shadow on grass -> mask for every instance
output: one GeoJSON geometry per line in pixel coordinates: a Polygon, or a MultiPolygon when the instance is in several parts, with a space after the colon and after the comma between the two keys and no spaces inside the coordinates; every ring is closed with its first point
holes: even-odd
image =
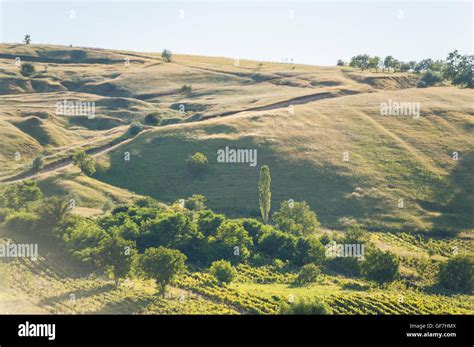
{"type": "Polygon", "coordinates": [[[96,311],[91,313],[96,314],[143,314],[148,306],[152,304],[157,300],[162,300],[156,295],[145,295],[138,297],[129,297],[123,298],[117,301],[108,302],[102,307],[96,311]]]}
{"type": "Polygon", "coordinates": [[[70,301],[73,297],[77,300],[84,298],[90,297],[104,293],[111,290],[116,287],[112,284],[104,284],[104,285],[97,287],[84,290],[80,289],[67,292],[56,296],[52,296],[41,300],[40,303],[42,305],[47,305],[52,306],[59,303],[66,301],[70,301]]]}
{"type": "Polygon", "coordinates": [[[445,202],[441,210],[441,215],[433,218],[433,232],[441,236],[453,236],[463,229],[472,229],[474,225],[474,150],[473,152],[463,153],[459,153],[459,161],[449,177],[449,187],[446,191],[440,192],[437,200],[445,202]]]}
{"type": "Polygon", "coordinates": [[[284,157],[277,152],[273,144],[263,145],[251,137],[243,137],[236,140],[224,138],[191,139],[179,133],[143,137],[123,146],[119,151],[112,151],[110,155],[110,168],[104,172],[96,174],[96,178],[112,185],[127,189],[137,193],[151,196],[163,202],[171,202],[196,194],[201,194],[207,197],[209,207],[216,211],[224,213],[230,217],[259,217],[258,192],[259,171],[262,165],[269,165],[272,177],[272,211],[278,210],[281,202],[290,200],[299,201],[305,200],[317,214],[320,221],[326,226],[338,226],[340,218],[347,216],[358,218],[370,218],[385,203],[379,199],[369,198],[362,201],[346,198],[360,183],[356,178],[336,168],[318,166],[311,162],[284,157]],[[251,167],[249,163],[217,163],[217,150],[227,147],[237,149],[257,149],[257,165],[251,167]],[[195,178],[189,171],[186,159],[195,152],[203,152],[209,160],[207,171],[203,177],[195,178]],[[131,161],[123,161],[123,152],[128,150],[131,154],[131,161]]]}

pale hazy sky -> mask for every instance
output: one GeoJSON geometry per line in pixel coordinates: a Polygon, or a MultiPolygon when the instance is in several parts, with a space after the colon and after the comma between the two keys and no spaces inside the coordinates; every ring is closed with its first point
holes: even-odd
{"type": "Polygon", "coordinates": [[[445,58],[448,53],[456,49],[465,54],[473,54],[473,2],[433,1],[414,2],[402,1],[249,1],[227,1],[223,0],[205,1],[47,1],[0,0],[0,42],[21,42],[26,33],[31,34],[33,43],[43,43],[147,51],[160,51],[167,48],[176,53],[181,53],[276,61],[293,58],[294,62],[318,65],[334,65],[338,58],[347,59],[356,54],[363,53],[382,56],[392,55],[401,60],[419,60],[426,57],[445,58]]]}

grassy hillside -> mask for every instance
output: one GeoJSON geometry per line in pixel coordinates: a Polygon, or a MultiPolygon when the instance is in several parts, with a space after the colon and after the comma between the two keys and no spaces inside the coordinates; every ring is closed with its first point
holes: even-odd
{"type": "Polygon", "coordinates": [[[472,228],[472,204],[461,204],[466,199],[472,201],[470,190],[473,143],[471,134],[473,127],[472,91],[451,87],[415,89],[418,77],[409,73],[362,72],[348,67],[321,67],[240,60],[237,65],[233,59],[178,55],[168,64],[157,54],[39,45],[2,45],[0,49],[0,79],[7,90],[0,94],[1,132],[17,134],[0,146],[4,176],[27,169],[36,155],[45,155],[48,162],[64,157],[79,147],[88,148],[105,143],[126,130],[127,125],[152,113],[163,119],[162,124],[187,123],[210,117],[219,118],[199,123],[166,126],[141,136],[130,144],[111,153],[110,168],[96,176],[105,182],[168,202],[197,193],[207,196],[211,208],[234,215],[258,215],[256,184],[260,165],[269,164],[273,178],[273,207],[286,199],[307,200],[327,227],[341,227],[341,218],[357,220],[372,229],[417,230],[463,230],[472,228]],[[258,166],[217,164],[216,151],[225,147],[258,149],[258,166]],[[404,116],[380,116],[380,104],[389,100],[420,103],[421,119],[404,116]],[[95,103],[96,117],[58,115],[55,111],[56,103],[64,100],[95,103]],[[187,171],[185,159],[196,151],[204,152],[210,159],[209,171],[203,177],[195,178],[187,171]],[[11,61],[16,56],[35,65],[37,73],[25,78],[11,61]],[[61,88],[52,89],[37,88],[41,84],[59,84],[61,88]],[[132,160],[126,163],[122,157],[125,151],[132,152],[132,160]],[[191,92],[181,92],[182,85],[191,85],[191,92]],[[459,161],[452,160],[453,152],[459,152],[459,161]],[[13,160],[17,150],[22,155],[20,160],[13,160]],[[349,161],[341,160],[346,151],[349,161]],[[293,105],[292,114],[286,108],[293,105]],[[398,208],[401,198],[404,208],[398,208]]]}
{"type": "MultiPolygon", "coordinates": [[[[282,302],[297,298],[317,298],[327,303],[335,314],[458,314],[474,312],[473,295],[455,293],[439,286],[436,277],[439,266],[457,253],[473,255],[474,195],[473,175],[474,169],[474,115],[472,90],[449,86],[416,88],[419,74],[362,71],[348,67],[323,67],[197,56],[173,55],[173,62],[165,62],[159,54],[48,45],[0,45],[0,193],[15,180],[34,179],[46,197],[58,196],[76,205],[72,212],[92,222],[118,205],[132,205],[139,197],[150,196],[160,201],[132,220],[148,216],[156,216],[139,227],[143,231],[165,216],[165,209],[176,209],[197,226],[197,213],[163,205],[198,193],[207,197],[206,206],[229,217],[260,217],[258,185],[260,167],[267,164],[271,170],[272,212],[285,200],[306,201],[322,223],[310,235],[342,240],[348,225],[357,222],[370,231],[364,243],[379,250],[392,252],[400,263],[400,277],[380,286],[364,277],[345,272],[325,261],[321,276],[305,286],[295,280],[301,267],[290,259],[256,252],[263,240],[255,239],[251,257],[236,265],[237,276],[229,286],[218,282],[201,263],[188,260],[188,271],[172,283],[166,298],[161,298],[156,284],[132,273],[117,286],[100,270],[85,269],[65,247],[65,239],[48,239],[51,230],[41,230],[47,237],[38,240],[41,254],[37,261],[21,258],[0,262],[0,313],[242,314],[274,314],[282,302]],[[257,150],[257,163],[218,163],[217,152],[224,148],[257,150]],[[78,149],[87,150],[96,160],[97,172],[90,178],[70,163],[70,155],[78,149]],[[381,114],[381,104],[391,102],[411,102],[420,104],[420,117],[381,114]],[[58,114],[56,106],[64,101],[94,103],[95,116],[58,114]],[[210,161],[199,175],[190,170],[188,160],[195,152],[203,152],[210,161]],[[34,65],[36,72],[24,77],[14,62],[17,57],[34,65]],[[35,156],[41,156],[47,165],[38,174],[30,169],[35,156]],[[129,131],[131,124],[143,124],[137,136],[129,131]],[[159,124],[145,123],[146,116],[154,115],[159,124]]],[[[21,232],[8,231],[9,217],[28,218],[28,213],[43,213],[41,201],[23,206],[27,213],[0,208],[0,243],[28,241],[21,232]]],[[[217,235],[206,235],[210,254],[217,235]]]]}
{"type": "Polygon", "coordinates": [[[283,199],[306,200],[317,213],[324,225],[338,227],[342,217],[353,218],[374,229],[423,230],[460,230],[472,228],[472,202],[460,206],[459,201],[473,201],[469,189],[472,178],[472,114],[472,91],[447,87],[445,88],[409,89],[340,97],[294,106],[293,116],[285,109],[257,112],[246,112],[230,118],[222,118],[202,123],[168,127],[144,134],[131,143],[111,153],[109,169],[96,177],[109,183],[168,202],[196,193],[205,195],[213,209],[237,215],[258,215],[258,196],[257,185],[260,165],[268,164],[272,173],[273,207],[278,206],[283,199]],[[258,166],[253,168],[246,164],[217,164],[217,150],[224,147],[258,149],[258,166]],[[415,100],[421,104],[421,116],[418,120],[408,116],[380,116],[380,103],[389,100],[415,100]],[[204,152],[210,160],[209,169],[202,177],[194,177],[187,168],[186,159],[196,151],[204,152]],[[131,162],[123,161],[124,151],[131,152],[131,162]],[[455,151],[459,153],[459,161],[454,161],[451,155],[455,151]],[[349,153],[349,161],[343,161],[344,151],[349,153]],[[399,199],[403,199],[403,208],[398,207],[399,199]]]}

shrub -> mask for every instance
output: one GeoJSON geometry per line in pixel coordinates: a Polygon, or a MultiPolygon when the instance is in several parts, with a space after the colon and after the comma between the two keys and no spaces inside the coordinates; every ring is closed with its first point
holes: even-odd
{"type": "Polygon", "coordinates": [[[60,198],[56,196],[45,198],[33,205],[33,211],[38,215],[39,219],[38,226],[44,229],[50,230],[57,226],[63,219],[69,211],[67,203],[65,199],[60,198]]]}
{"type": "Polygon", "coordinates": [[[135,201],[134,205],[140,207],[156,207],[158,203],[156,200],[151,197],[147,196],[139,198],[135,201]]]}
{"type": "Polygon", "coordinates": [[[296,244],[297,240],[295,236],[272,228],[268,228],[261,234],[258,240],[258,249],[263,252],[274,258],[285,260],[292,260],[295,252],[296,244]]]}
{"type": "Polygon", "coordinates": [[[359,225],[355,224],[348,227],[345,233],[344,237],[343,242],[349,244],[363,243],[367,243],[369,240],[369,236],[368,232],[359,225]]]}
{"type": "Polygon", "coordinates": [[[301,266],[309,263],[322,264],[325,259],[325,249],[321,242],[317,238],[313,237],[308,237],[304,238],[302,237],[297,239],[294,256],[293,260],[295,264],[301,266]]]}
{"type": "Polygon", "coordinates": [[[144,119],[144,123],[150,125],[156,126],[160,124],[160,118],[157,114],[151,113],[152,114],[148,114],[144,119]]]}
{"type": "Polygon", "coordinates": [[[171,62],[172,58],[172,54],[170,50],[166,49],[165,48],[162,52],[161,57],[167,62],[171,62]]]}
{"type": "Polygon", "coordinates": [[[132,122],[129,127],[128,132],[129,134],[133,136],[138,134],[139,133],[143,130],[143,128],[141,124],[137,122],[132,122]]]}
{"type": "Polygon", "coordinates": [[[0,223],[2,223],[6,220],[7,216],[13,212],[15,212],[12,209],[8,208],[0,208],[0,223]]]}
{"type": "Polygon", "coordinates": [[[192,196],[186,199],[185,198],[184,207],[186,208],[193,211],[198,211],[202,210],[206,208],[205,203],[207,200],[205,196],[198,194],[193,194],[192,196]]]}
{"type": "Polygon", "coordinates": [[[244,219],[241,219],[241,223],[244,228],[249,234],[255,242],[256,242],[258,238],[264,231],[273,229],[271,228],[273,227],[264,224],[257,220],[252,218],[248,218],[244,219]]]}
{"type": "Polygon", "coordinates": [[[472,293],[474,286],[474,259],[472,256],[460,255],[450,259],[441,265],[438,274],[438,280],[439,284],[448,289],[459,292],[468,293],[472,293]]]}
{"type": "Polygon", "coordinates": [[[327,266],[333,270],[343,274],[347,276],[359,276],[361,271],[361,261],[354,257],[338,257],[328,260],[327,266]]]}
{"type": "Polygon", "coordinates": [[[18,211],[19,212],[14,212],[8,215],[5,220],[5,226],[7,230],[9,230],[27,235],[32,234],[36,228],[39,219],[38,215],[32,212],[18,211]]]}
{"type": "Polygon", "coordinates": [[[205,170],[208,164],[208,159],[204,154],[200,152],[196,152],[187,160],[189,168],[194,175],[198,175],[202,174],[205,170]]]}
{"type": "Polygon", "coordinates": [[[74,223],[68,227],[66,229],[62,236],[66,248],[70,253],[84,264],[91,266],[96,266],[97,262],[98,247],[102,239],[106,238],[108,236],[104,229],[103,229],[93,220],[82,219],[76,223],[74,223]]]}
{"type": "Polygon", "coordinates": [[[215,237],[210,237],[210,243],[215,245],[214,250],[215,254],[214,259],[226,259],[235,263],[242,261],[249,257],[250,253],[250,248],[254,245],[251,237],[238,221],[226,220],[219,226],[215,237]]]}
{"type": "Polygon", "coordinates": [[[417,87],[422,88],[426,87],[433,86],[443,81],[441,74],[437,72],[431,70],[427,70],[422,76],[417,86],[417,87]]]}
{"type": "Polygon", "coordinates": [[[281,305],[278,313],[285,315],[328,315],[333,313],[329,306],[322,301],[315,299],[301,299],[293,303],[284,303],[281,305]]]}
{"type": "Polygon", "coordinates": [[[218,261],[214,261],[211,266],[209,270],[212,275],[214,275],[219,282],[225,283],[229,283],[233,280],[236,275],[236,271],[230,262],[229,262],[225,260],[220,260],[218,261]]]}
{"type": "Polygon", "coordinates": [[[21,70],[20,70],[22,75],[26,77],[30,77],[31,76],[35,73],[35,69],[34,65],[33,65],[29,63],[25,63],[21,65],[21,70]]]}
{"type": "Polygon", "coordinates": [[[192,86],[190,85],[183,85],[180,90],[180,92],[186,94],[190,94],[192,91],[192,86]]]}
{"type": "Polygon", "coordinates": [[[366,278],[374,281],[380,283],[389,282],[394,280],[398,277],[399,273],[399,261],[397,257],[393,254],[389,252],[385,252],[378,250],[373,250],[367,254],[365,258],[361,264],[361,274],[366,278]]]}
{"type": "Polygon", "coordinates": [[[207,210],[202,210],[198,212],[197,217],[197,223],[199,231],[203,233],[204,236],[208,236],[215,235],[220,225],[224,222],[225,218],[224,214],[217,214],[210,210],[206,209],[207,210]]]}
{"type": "Polygon", "coordinates": [[[305,264],[300,270],[296,279],[297,284],[306,284],[310,283],[315,282],[321,273],[321,271],[319,267],[314,264],[305,264]]]}
{"type": "Polygon", "coordinates": [[[37,156],[33,161],[32,165],[32,169],[35,171],[37,171],[41,170],[44,166],[44,161],[41,156],[37,156]]]}
{"type": "Polygon", "coordinates": [[[95,160],[83,150],[78,151],[72,155],[72,160],[75,165],[79,167],[84,174],[90,176],[94,174],[96,170],[95,160]]]}
{"type": "Polygon", "coordinates": [[[8,186],[3,192],[2,206],[17,210],[24,207],[30,203],[41,199],[43,195],[40,189],[34,181],[26,180],[14,185],[8,186]]]}

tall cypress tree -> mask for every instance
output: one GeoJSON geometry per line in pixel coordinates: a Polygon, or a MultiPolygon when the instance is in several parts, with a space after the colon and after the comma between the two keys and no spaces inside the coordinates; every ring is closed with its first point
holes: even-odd
{"type": "Polygon", "coordinates": [[[266,223],[268,222],[269,214],[271,206],[271,192],[270,188],[271,182],[271,178],[270,171],[267,165],[262,166],[260,171],[259,190],[259,201],[261,214],[264,221],[266,223]]]}

